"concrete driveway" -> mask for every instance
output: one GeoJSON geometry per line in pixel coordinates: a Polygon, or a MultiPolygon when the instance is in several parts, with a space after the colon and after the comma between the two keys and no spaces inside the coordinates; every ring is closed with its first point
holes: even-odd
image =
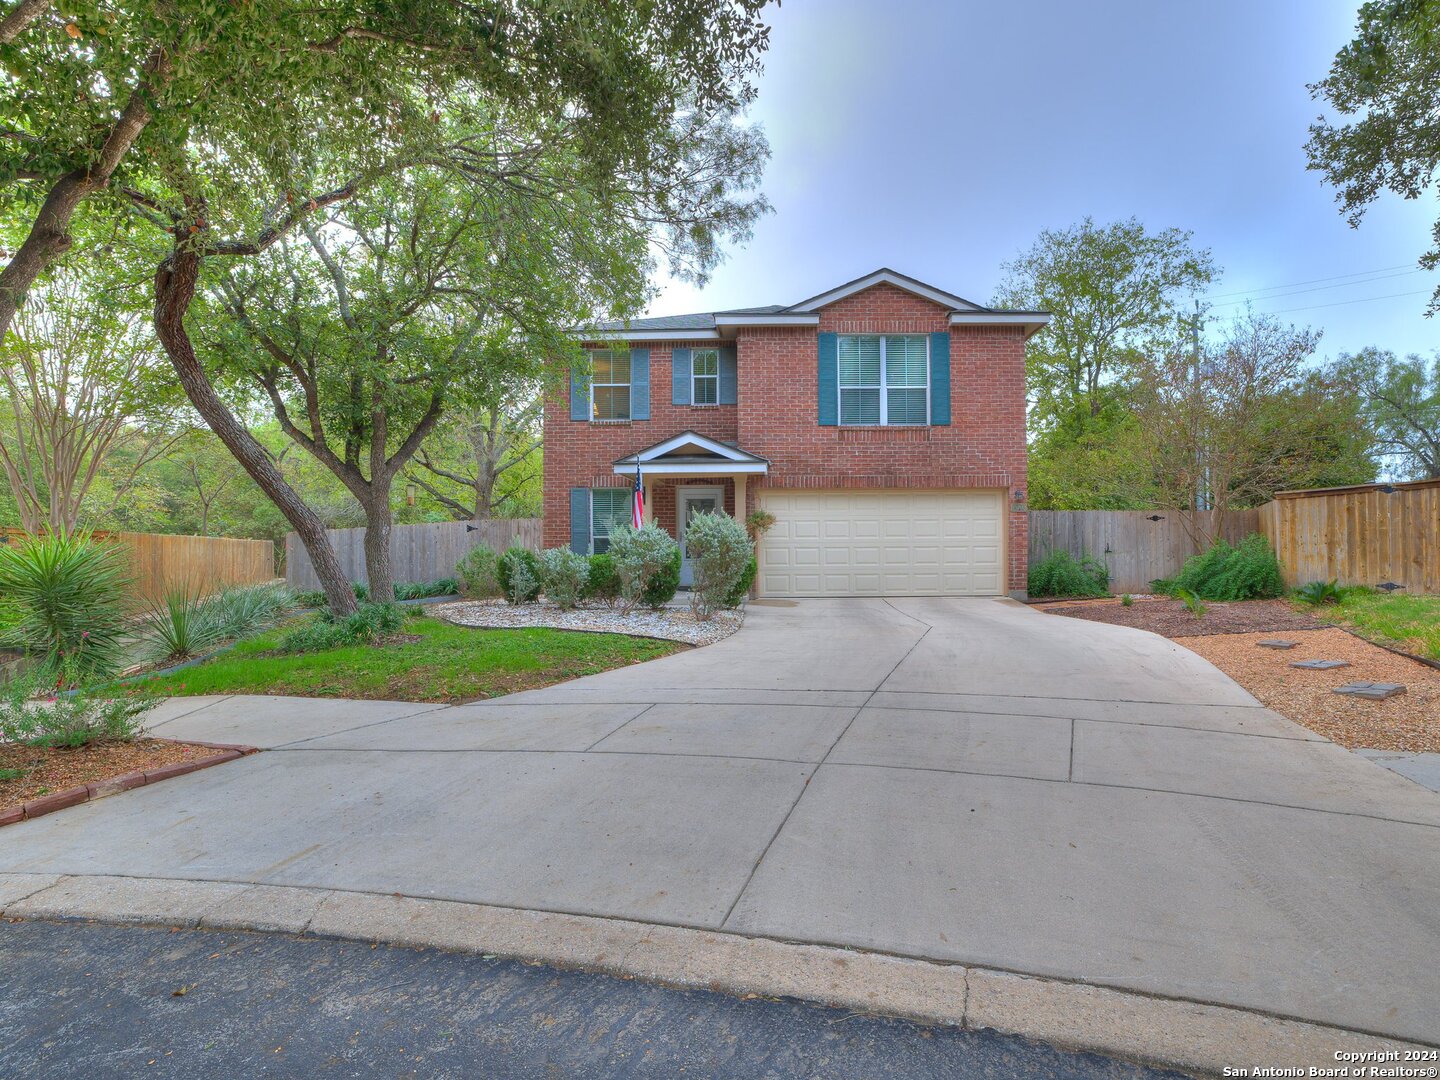
{"type": "Polygon", "coordinates": [[[1038,614],[1010,601],[914,599],[799,602],[752,607],[743,632],[716,646],[489,703],[457,707],[248,698],[171,700],[156,734],[265,745],[273,752],[0,830],[0,871],[141,876],[358,890],[647,921],[974,964],[1246,1009],[1426,1042],[1440,1026],[1440,797],[1271,713],[1201,658],[1150,633],[1038,614]]]}

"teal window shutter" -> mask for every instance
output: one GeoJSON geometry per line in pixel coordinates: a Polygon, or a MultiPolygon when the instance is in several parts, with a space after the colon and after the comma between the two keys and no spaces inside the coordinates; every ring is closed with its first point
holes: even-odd
{"type": "Polygon", "coordinates": [[[631,366],[631,420],[650,420],[650,350],[646,348],[632,348],[630,352],[631,366]]]}
{"type": "Polygon", "coordinates": [[[818,423],[823,426],[836,426],[838,422],[838,382],[837,333],[819,333],[818,338],[818,423]]]}
{"type": "Polygon", "coordinates": [[[930,334],[930,425],[945,426],[951,424],[950,337],[949,332],[938,332],[930,334]]]}
{"type": "Polygon", "coordinates": [[[570,544],[572,551],[587,556],[590,552],[591,524],[591,491],[587,488],[572,488],[570,492],[570,544]]]}
{"type": "Polygon", "coordinates": [[[587,372],[572,368],[570,379],[571,421],[588,421],[590,417],[589,382],[587,372]]]}
{"type": "Polygon", "coordinates": [[[692,384],[692,350],[688,348],[677,348],[672,350],[672,405],[691,405],[692,384]]]}
{"type": "Polygon", "coordinates": [[[732,405],[737,403],[737,351],[735,346],[723,346],[718,351],[718,403],[724,405],[732,405]]]}

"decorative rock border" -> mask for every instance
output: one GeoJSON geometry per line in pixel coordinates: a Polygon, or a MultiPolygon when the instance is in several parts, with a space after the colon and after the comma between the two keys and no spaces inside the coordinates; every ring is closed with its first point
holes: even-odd
{"type": "Polygon", "coordinates": [[[216,754],[187,761],[178,762],[148,770],[136,770],[87,784],[80,785],[33,799],[8,809],[0,810],[0,827],[171,778],[204,769],[259,752],[257,747],[207,742],[198,740],[167,740],[218,750],[216,754]]]}
{"type": "Polygon", "coordinates": [[[510,629],[539,628],[620,635],[674,641],[694,646],[712,645],[738,631],[743,621],[744,609],[718,611],[708,622],[698,622],[690,615],[688,607],[669,606],[656,610],[641,608],[625,613],[602,607],[581,607],[565,610],[547,602],[517,605],[491,599],[446,604],[430,613],[435,617],[456,625],[477,629],[510,629]]]}

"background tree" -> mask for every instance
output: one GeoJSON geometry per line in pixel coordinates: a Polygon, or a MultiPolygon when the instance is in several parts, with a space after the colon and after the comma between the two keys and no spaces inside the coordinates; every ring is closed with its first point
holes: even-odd
{"type": "MultiPolygon", "coordinates": [[[[1309,87],[1313,99],[1321,100],[1347,120],[1338,124],[1320,116],[1312,126],[1306,148],[1310,169],[1321,172],[1326,182],[1337,189],[1336,200],[1352,226],[1358,226],[1368,206],[1386,189],[1412,201],[1433,188],[1440,155],[1440,37],[1440,6],[1431,0],[1377,0],[1362,5],[1357,16],[1356,36],[1335,57],[1327,77],[1309,87]]],[[[1430,249],[1420,258],[1420,266],[1431,270],[1440,264],[1440,223],[1436,221],[1430,249]]],[[[1429,303],[1430,314],[1440,309],[1439,287],[1429,303]]]]}
{"type": "MultiPolygon", "coordinates": [[[[1201,547],[1209,546],[1228,511],[1269,501],[1276,491],[1306,486],[1319,471],[1334,466],[1335,447],[1363,448],[1366,439],[1356,411],[1327,410],[1326,403],[1337,391],[1322,374],[1306,366],[1320,338],[1317,332],[1283,325],[1271,317],[1249,313],[1233,321],[1217,342],[1204,344],[1198,356],[1178,348],[1148,363],[1137,385],[1137,413],[1162,506],[1210,512],[1186,519],[1201,547]]],[[[1360,452],[1361,467],[1373,477],[1373,467],[1360,452]]]]}
{"type": "Polygon", "coordinates": [[[475,394],[468,408],[450,413],[421,448],[406,475],[458,520],[480,520],[493,517],[538,515],[542,461],[541,437],[543,398],[539,387],[501,383],[475,394]]]}
{"type": "Polygon", "coordinates": [[[1399,360],[1390,352],[1368,347],[1355,355],[1342,357],[1340,363],[1357,391],[1363,408],[1363,415],[1373,434],[1376,450],[1390,461],[1396,474],[1407,479],[1440,479],[1440,353],[1427,360],[1413,354],[1399,360]]]}
{"type": "Polygon", "coordinates": [[[172,443],[175,403],[162,357],[140,314],[126,308],[122,289],[115,282],[103,280],[92,265],[88,274],[72,268],[51,278],[20,312],[11,335],[0,354],[0,392],[4,392],[9,415],[0,440],[0,462],[15,499],[21,526],[30,532],[75,530],[100,477],[111,501],[123,498],[140,472],[172,443]]]}

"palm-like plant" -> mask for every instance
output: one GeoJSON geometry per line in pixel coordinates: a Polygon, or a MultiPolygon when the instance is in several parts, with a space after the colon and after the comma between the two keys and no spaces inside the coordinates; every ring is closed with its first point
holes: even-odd
{"type": "Polygon", "coordinates": [[[17,545],[0,547],[0,595],[9,599],[17,616],[4,636],[7,644],[18,646],[33,654],[48,671],[64,673],[69,678],[105,677],[121,667],[125,592],[130,579],[122,551],[94,540],[88,532],[59,532],[27,539],[17,545]]]}
{"type": "Polygon", "coordinates": [[[217,643],[224,636],[218,608],[213,602],[185,589],[172,589],[160,600],[151,604],[144,616],[139,634],[146,659],[154,661],[191,659],[217,643]]]}

